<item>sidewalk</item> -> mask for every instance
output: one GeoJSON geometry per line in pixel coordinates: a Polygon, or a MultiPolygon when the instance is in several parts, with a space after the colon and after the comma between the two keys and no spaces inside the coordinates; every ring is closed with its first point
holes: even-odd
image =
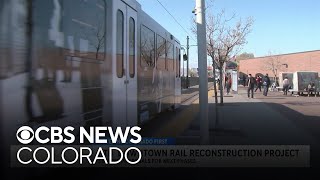
{"type": "MultiPolygon", "coordinates": [[[[259,145],[263,144],[276,145],[292,145],[296,144],[303,145],[316,145],[316,141],[310,135],[297,127],[290,120],[261,101],[256,99],[247,98],[245,90],[239,89],[239,94],[235,94],[231,97],[225,97],[224,100],[225,106],[216,106],[214,103],[214,97],[209,97],[209,109],[210,133],[210,144],[228,144],[233,145],[250,144],[259,145]]],[[[187,144],[194,144],[200,142],[200,134],[199,117],[198,113],[196,117],[192,122],[188,128],[179,139],[181,139],[180,143],[187,144]]],[[[194,106],[199,106],[197,102],[194,106]]]]}
{"type": "MultiPolygon", "coordinates": [[[[252,99],[247,97],[247,93],[245,89],[239,89],[238,94],[233,94],[232,96],[224,97],[224,106],[216,106],[214,102],[213,91],[208,91],[209,99],[208,115],[209,123],[209,145],[306,145],[310,146],[311,166],[316,167],[320,167],[320,156],[318,152],[320,151],[320,144],[312,134],[312,133],[295,123],[293,119],[290,119],[264,102],[258,99],[252,99]]],[[[199,100],[197,95],[187,101],[194,101],[182,105],[178,110],[161,115],[158,119],[150,122],[148,127],[143,127],[143,137],[176,138],[176,145],[201,145],[201,140],[199,110],[199,100]]],[[[281,104],[277,104],[284,111],[295,111],[281,104]]],[[[306,119],[302,116],[302,121],[306,119]]]]}
{"type": "MultiPolygon", "coordinates": [[[[214,102],[213,92],[211,89],[208,93],[209,97],[208,117],[210,125],[210,144],[221,145],[219,144],[232,145],[317,145],[316,140],[307,132],[301,128],[297,127],[290,119],[273,109],[265,103],[258,99],[248,99],[245,89],[239,89],[238,94],[232,94],[232,96],[224,97],[224,106],[216,106],[214,102]]],[[[192,87],[182,95],[188,97],[193,93],[193,98],[189,98],[188,103],[182,103],[182,106],[178,110],[160,115],[158,119],[151,121],[148,126],[143,128],[146,132],[143,136],[152,137],[170,137],[177,138],[177,144],[200,144],[200,140],[199,107],[198,92],[194,91],[198,87],[192,87]]]]}

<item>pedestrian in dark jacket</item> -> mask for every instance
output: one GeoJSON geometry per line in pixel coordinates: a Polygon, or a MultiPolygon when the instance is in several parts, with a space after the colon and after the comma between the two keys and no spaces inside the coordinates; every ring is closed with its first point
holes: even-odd
{"type": "Polygon", "coordinates": [[[248,93],[248,98],[250,98],[250,91],[251,93],[251,98],[254,98],[254,86],[256,82],[255,83],[255,78],[251,76],[253,75],[249,74],[247,85],[248,85],[248,91],[247,89],[248,93]]]}
{"type": "Polygon", "coordinates": [[[230,76],[227,76],[226,78],[225,85],[226,83],[227,95],[229,95],[232,84],[232,80],[230,76]]]}
{"type": "Polygon", "coordinates": [[[259,89],[261,93],[262,82],[262,78],[263,77],[259,76],[256,78],[256,82],[257,88],[256,86],[255,92],[259,89]]]}
{"type": "Polygon", "coordinates": [[[270,81],[270,77],[269,79],[268,74],[266,74],[266,76],[264,78],[264,83],[263,81],[264,89],[263,95],[266,96],[268,95],[269,88],[271,83],[270,81]]]}

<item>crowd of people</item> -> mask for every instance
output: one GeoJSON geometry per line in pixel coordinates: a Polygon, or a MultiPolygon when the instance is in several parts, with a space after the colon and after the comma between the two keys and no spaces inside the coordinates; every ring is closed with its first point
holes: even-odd
{"type": "MultiPolygon", "coordinates": [[[[262,92],[262,86],[263,88],[263,94],[264,96],[268,96],[269,88],[272,90],[276,89],[279,86],[275,81],[272,85],[268,74],[267,74],[263,77],[262,78],[259,74],[257,77],[253,77],[252,74],[249,74],[247,80],[244,75],[243,80],[243,85],[248,87],[247,91],[248,93],[248,98],[254,98],[254,92],[257,92],[257,90],[261,90],[259,91],[262,92]]],[[[293,88],[291,86],[292,82],[287,78],[289,77],[284,77],[282,84],[283,86],[281,87],[283,91],[283,95],[288,95],[289,89],[293,88]]],[[[316,93],[315,90],[315,84],[314,82],[310,82],[306,88],[305,89],[305,90],[308,94],[309,97],[311,93],[316,93]]]]}
{"type": "Polygon", "coordinates": [[[266,96],[268,95],[268,93],[271,82],[269,77],[267,73],[264,77],[263,79],[261,76],[257,76],[256,78],[251,75],[253,74],[249,74],[247,81],[245,81],[248,88],[247,90],[248,94],[248,98],[254,98],[254,92],[255,92],[259,89],[261,93],[263,86],[263,95],[266,96]],[[257,87],[256,88],[256,89],[253,88],[257,87]]]}
{"type": "MultiPolygon", "coordinates": [[[[251,75],[253,74],[249,74],[247,78],[246,78],[245,74],[242,79],[243,85],[245,87],[247,87],[247,92],[248,98],[254,98],[254,93],[258,91],[262,92],[264,96],[268,96],[269,88],[272,92],[273,91],[279,88],[279,84],[276,82],[271,83],[271,81],[268,74],[266,74],[262,77],[263,76],[258,75],[255,77],[251,75]]],[[[232,88],[232,81],[231,74],[227,73],[224,80],[224,87],[222,88],[226,89],[226,95],[229,95],[232,88]]],[[[282,82],[282,87],[280,87],[281,90],[282,88],[283,95],[288,95],[289,89],[292,89],[291,82],[288,77],[284,77],[283,81],[282,82]]],[[[303,90],[308,93],[308,97],[311,94],[316,93],[316,89],[315,84],[314,82],[310,82],[307,87],[303,90]]],[[[220,86],[220,79],[216,79],[217,89],[220,89],[219,84],[220,86]]],[[[239,78],[239,85],[241,82],[241,78],[239,78]]]]}
{"type": "MultiPolygon", "coordinates": [[[[264,77],[261,77],[259,74],[257,77],[253,77],[251,73],[250,75],[249,73],[248,78],[243,77],[243,85],[248,87],[247,92],[248,90],[248,98],[254,98],[254,92],[257,92],[258,89],[261,93],[263,87],[263,94],[264,96],[268,96],[269,88],[272,86],[277,86],[275,85],[271,85],[271,81],[267,73],[264,77]]],[[[226,90],[226,94],[229,95],[232,87],[232,81],[230,73],[225,76],[225,80],[224,87],[226,90]]],[[[284,81],[284,94],[287,95],[287,91],[288,93],[290,83],[287,77],[286,77],[284,81]]],[[[217,82],[217,89],[219,89],[220,79],[218,79],[217,82]]]]}

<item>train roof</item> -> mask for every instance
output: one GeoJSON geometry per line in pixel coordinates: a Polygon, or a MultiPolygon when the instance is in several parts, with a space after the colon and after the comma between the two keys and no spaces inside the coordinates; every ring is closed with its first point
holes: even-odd
{"type": "Polygon", "coordinates": [[[139,11],[137,10],[142,8],[141,7],[140,2],[139,4],[136,0],[120,0],[129,6],[136,11],[139,11]]]}

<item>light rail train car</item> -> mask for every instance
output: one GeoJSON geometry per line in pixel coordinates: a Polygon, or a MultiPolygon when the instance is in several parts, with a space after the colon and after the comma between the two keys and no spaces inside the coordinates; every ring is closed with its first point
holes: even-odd
{"type": "Polygon", "coordinates": [[[15,136],[12,130],[24,125],[35,127],[42,126],[93,126],[103,125],[124,127],[143,124],[159,113],[171,109],[179,108],[181,98],[180,57],[180,44],[177,39],[142,10],[140,4],[133,0],[3,0],[0,4],[0,39],[0,109],[2,133],[6,136],[15,136]]]}

